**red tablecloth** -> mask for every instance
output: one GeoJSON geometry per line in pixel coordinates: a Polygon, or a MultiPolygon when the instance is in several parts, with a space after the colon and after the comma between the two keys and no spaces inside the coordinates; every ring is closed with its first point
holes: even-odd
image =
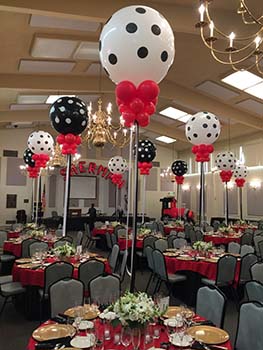
{"type": "MultiPolygon", "coordinates": [[[[22,243],[20,242],[9,241],[5,241],[3,247],[3,251],[6,252],[13,254],[15,257],[20,258],[22,254],[22,243]]],[[[52,248],[54,244],[55,241],[44,241],[48,243],[49,248],[52,248]]]]}
{"type": "MultiPolygon", "coordinates": [[[[17,282],[15,281],[21,282],[23,286],[33,286],[44,287],[44,269],[39,269],[33,270],[35,269],[20,268],[21,265],[14,264],[12,272],[13,280],[13,281],[17,282]]],[[[111,273],[111,270],[108,261],[104,261],[105,266],[105,270],[107,273],[111,273]]],[[[73,275],[74,278],[78,278],[78,268],[74,268],[73,275]]]]}
{"type": "MultiPolygon", "coordinates": [[[[121,250],[125,250],[126,248],[126,239],[124,238],[119,238],[118,241],[120,249],[121,250]]],[[[138,249],[142,249],[143,245],[143,239],[137,239],[136,246],[138,249]]],[[[129,249],[132,245],[132,241],[130,238],[128,241],[128,247],[129,249]]]]}
{"type": "Polygon", "coordinates": [[[107,227],[109,228],[102,227],[104,228],[94,228],[92,232],[93,236],[100,235],[105,235],[108,231],[111,235],[114,231],[114,228],[112,227],[107,227]]]}
{"type": "MultiPolygon", "coordinates": [[[[122,350],[124,349],[124,345],[115,345],[113,339],[114,332],[115,333],[121,333],[121,327],[119,326],[116,328],[112,329],[111,335],[112,335],[111,339],[107,341],[105,341],[105,349],[109,349],[122,350]]],[[[162,342],[167,342],[168,338],[167,333],[164,326],[159,326],[160,328],[160,337],[159,339],[155,339],[152,345],[153,347],[154,344],[155,348],[160,348],[162,342]]],[[[100,320],[98,319],[94,321],[95,325],[96,333],[103,334],[103,326],[100,320]]],[[[28,350],[35,350],[35,345],[38,343],[31,337],[28,344],[27,349],[28,350]]],[[[232,349],[232,347],[230,341],[227,342],[220,345],[225,347],[230,350],[232,349]]],[[[140,347],[139,348],[143,350],[144,349],[143,338],[142,336],[140,347]]],[[[132,344],[126,348],[126,350],[132,350],[133,348],[132,344]]],[[[51,321],[47,321],[47,322],[42,325],[42,326],[47,324],[54,323],[51,321]]],[[[85,335],[85,333],[81,331],[80,335],[85,335]]],[[[180,348],[174,347],[174,349],[178,349],[180,348]]]]}
{"type": "Polygon", "coordinates": [[[167,235],[169,235],[172,230],[178,232],[184,232],[184,227],[182,226],[176,226],[172,227],[170,226],[164,225],[164,233],[167,235]]]}
{"type": "Polygon", "coordinates": [[[240,231],[244,233],[245,230],[248,229],[252,229],[254,232],[257,228],[257,226],[247,225],[232,225],[231,228],[236,232],[240,232],[240,231]]]}
{"type": "Polygon", "coordinates": [[[241,239],[241,234],[240,236],[230,235],[221,236],[213,235],[207,235],[205,234],[203,235],[205,243],[206,242],[211,242],[215,245],[218,245],[223,244],[227,245],[231,242],[233,242],[240,243],[241,239]]]}
{"type": "Polygon", "coordinates": [[[14,231],[9,231],[7,234],[7,239],[14,238],[18,238],[20,236],[20,232],[14,231]]]}

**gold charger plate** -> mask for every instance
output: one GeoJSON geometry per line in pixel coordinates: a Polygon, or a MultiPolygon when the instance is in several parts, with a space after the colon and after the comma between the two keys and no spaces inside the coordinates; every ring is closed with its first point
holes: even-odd
{"type": "Polygon", "coordinates": [[[163,254],[164,256],[171,257],[177,257],[178,255],[178,253],[172,252],[167,252],[163,254]]]}
{"type": "Polygon", "coordinates": [[[198,326],[191,327],[187,330],[187,334],[188,334],[194,338],[195,340],[203,342],[207,344],[220,344],[224,343],[229,340],[229,336],[227,332],[219,328],[210,326],[203,326],[202,325],[198,326]]]}
{"type": "Polygon", "coordinates": [[[21,259],[17,259],[16,262],[18,264],[22,264],[29,263],[33,260],[30,258],[19,258],[21,259]]]}
{"type": "MultiPolygon", "coordinates": [[[[177,314],[182,312],[182,308],[179,306],[169,306],[166,312],[163,316],[165,318],[172,318],[176,316],[176,314],[177,314]]],[[[194,316],[194,312],[192,310],[185,308],[187,309],[184,309],[185,314],[186,318],[190,318],[194,316]]]]}
{"type": "Polygon", "coordinates": [[[193,260],[193,258],[189,256],[190,257],[178,256],[177,257],[178,260],[189,261],[193,260]]]}
{"type": "MultiPolygon", "coordinates": [[[[84,307],[86,310],[85,314],[83,318],[86,320],[90,320],[95,319],[100,313],[98,309],[97,312],[90,309],[90,305],[89,304],[85,304],[84,307]]],[[[70,308],[64,312],[65,315],[74,318],[75,316],[75,308],[73,307],[74,308],[70,308]]]]}
{"type": "Polygon", "coordinates": [[[37,268],[41,266],[41,264],[31,263],[24,263],[26,264],[22,264],[18,267],[21,268],[26,269],[37,268]]]}
{"type": "Polygon", "coordinates": [[[32,335],[33,339],[37,341],[46,341],[48,340],[61,338],[69,336],[72,337],[74,336],[76,331],[74,327],[72,325],[58,324],[49,324],[51,325],[46,325],[35,330],[32,335]]]}

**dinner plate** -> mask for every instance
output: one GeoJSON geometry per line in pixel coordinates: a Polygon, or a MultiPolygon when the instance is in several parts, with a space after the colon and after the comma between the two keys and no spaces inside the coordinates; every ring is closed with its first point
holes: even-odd
{"type": "Polygon", "coordinates": [[[56,324],[51,324],[43,326],[35,330],[32,335],[33,339],[39,342],[40,341],[45,341],[54,339],[63,338],[68,336],[72,337],[74,336],[76,331],[74,327],[71,325],[62,324],[58,324],[54,323],[56,324]]]}
{"type": "MultiPolygon", "coordinates": [[[[79,330],[81,330],[92,329],[94,326],[93,322],[86,320],[82,320],[80,323],[79,328],[78,326],[79,330]]],[[[75,323],[74,321],[73,325],[76,329],[77,327],[75,323]]]]}
{"type": "MultiPolygon", "coordinates": [[[[163,316],[165,318],[169,318],[167,319],[174,317],[179,313],[179,315],[182,311],[182,308],[179,306],[169,306],[166,312],[163,316]]],[[[187,308],[183,310],[186,316],[186,318],[190,318],[193,317],[194,313],[193,311],[187,308]]]]}
{"type": "Polygon", "coordinates": [[[71,340],[70,344],[74,347],[83,349],[85,348],[89,348],[93,346],[95,342],[95,336],[92,334],[90,334],[86,336],[77,336],[71,340]]]}
{"type": "Polygon", "coordinates": [[[34,263],[24,263],[26,264],[22,264],[18,267],[24,269],[28,269],[37,268],[41,266],[41,264],[37,263],[38,264],[34,263]]]}
{"type": "Polygon", "coordinates": [[[30,263],[31,262],[31,258],[19,258],[21,259],[17,259],[16,262],[17,264],[21,264],[30,263]]]}
{"type": "MultiPolygon", "coordinates": [[[[84,307],[86,311],[83,318],[86,320],[91,320],[95,318],[100,314],[99,310],[92,310],[90,305],[89,304],[85,304],[84,307]]],[[[65,315],[74,318],[75,316],[75,309],[74,307],[69,309],[64,312],[65,315]]]]}
{"type": "Polygon", "coordinates": [[[203,325],[191,327],[187,330],[187,334],[194,338],[195,340],[203,342],[207,344],[220,344],[224,343],[229,340],[229,336],[227,332],[219,328],[210,326],[203,325]]]}
{"type": "Polygon", "coordinates": [[[178,253],[172,252],[167,252],[162,254],[164,254],[164,256],[171,257],[177,257],[178,255],[178,253]]]}
{"type": "Polygon", "coordinates": [[[193,339],[190,335],[186,334],[184,335],[182,339],[181,339],[179,335],[175,333],[174,333],[170,335],[169,340],[174,346],[182,348],[189,347],[191,346],[194,340],[193,339]]]}

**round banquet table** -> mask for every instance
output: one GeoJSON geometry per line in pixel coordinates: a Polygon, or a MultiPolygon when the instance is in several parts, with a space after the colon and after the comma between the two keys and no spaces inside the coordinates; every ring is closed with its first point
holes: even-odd
{"type": "Polygon", "coordinates": [[[184,232],[184,226],[176,226],[164,225],[164,233],[167,235],[169,235],[172,230],[176,231],[177,232],[184,232]]]}
{"type": "MultiPolygon", "coordinates": [[[[195,260],[190,257],[189,258],[171,257],[165,256],[166,265],[167,269],[167,273],[172,274],[173,274],[179,271],[192,271],[197,273],[207,278],[212,280],[216,280],[217,274],[217,262],[208,261],[202,260],[204,259],[199,260],[195,260]]],[[[240,265],[240,261],[237,261],[237,265],[235,277],[235,282],[237,283],[239,279],[240,265]]]]}
{"type": "Polygon", "coordinates": [[[101,235],[105,235],[107,232],[111,234],[114,233],[114,227],[102,227],[100,228],[94,228],[92,232],[93,237],[94,236],[101,235]]]}
{"type": "MultiPolygon", "coordinates": [[[[13,241],[5,241],[3,247],[3,251],[6,252],[13,254],[15,257],[20,258],[22,254],[22,243],[20,240],[19,242],[13,241]]],[[[57,240],[51,241],[44,241],[48,243],[49,248],[52,248],[54,243],[57,240]]]]}
{"type": "MultiPolygon", "coordinates": [[[[125,250],[126,248],[126,239],[124,238],[119,238],[118,241],[118,245],[119,243],[120,250],[125,250]]],[[[143,239],[137,238],[136,245],[136,246],[138,249],[142,249],[143,247],[143,239]]],[[[132,246],[132,241],[130,238],[128,241],[128,248],[131,248],[132,246]]]]}
{"type": "Polygon", "coordinates": [[[7,234],[7,239],[14,238],[18,238],[20,235],[20,231],[9,231],[7,234]]]}
{"type": "MultiPolygon", "coordinates": [[[[114,334],[116,333],[120,334],[121,332],[121,328],[122,327],[118,326],[116,328],[112,328],[111,335],[111,339],[106,341],[104,341],[104,348],[106,349],[123,350],[124,348],[123,344],[118,345],[114,344],[114,334]]],[[[150,346],[154,346],[156,348],[160,348],[162,342],[167,342],[168,338],[166,330],[164,326],[158,326],[160,329],[160,338],[158,339],[154,339],[150,346]]],[[[97,319],[93,322],[95,323],[94,328],[96,329],[96,333],[99,334],[103,334],[103,325],[100,319],[97,319]]],[[[31,337],[29,341],[27,346],[27,350],[35,350],[35,345],[38,343],[31,337]]],[[[233,349],[232,348],[230,341],[229,341],[219,345],[226,348],[229,350],[233,349]]],[[[40,326],[39,328],[45,325],[54,323],[55,322],[49,320],[40,326]]],[[[143,350],[144,348],[143,340],[142,339],[139,349],[143,350]]],[[[132,344],[125,348],[127,350],[131,350],[134,348],[132,344]]],[[[80,332],[79,336],[85,336],[85,332],[80,332]]],[[[173,346],[172,349],[180,349],[177,347],[173,346]]],[[[203,320],[200,316],[198,319],[203,320]]]]}
{"type": "MultiPolygon", "coordinates": [[[[33,269],[20,267],[24,265],[19,264],[19,265],[15,263],[13,267],[12,274],[14,283],[15,282],[19,282],[24,286],[35,286],[43,288],[44,286],[44,270],[43,268],[33,269]]],[[[105,272],[110,274],[111,270],[109,264],[107,260],[105,260],[104,262],[103,260],[105,267],[105,272]]],[[[77,279],[78,277],[78,269],[79,268],[75,267],[73,273],[73,277],[77,279]]],[[[57,260],[53,259],[52,261],[49,262],[53,262],[57,260]]]]}
{"type": "Polygon", "coordinates": [[[231,228],[236,232],[240,232],[244,233],[246,229],[252,229],[254,232],[257,228],[257,226],[251,225],[232,225],[231,228]]]}
{"type": "Polygon", "coordinates": [[[231,242],[235,242],[240,244],[241,240],[242,234],[237,234],[237,233],[235,234],[225,235],[219,234],[221,235],[215,234],[211,235],[207,234],[204,234],[203,237],[205,242],[211,242],[215,245],[219,245],[222,244],[227,245],[231,242]]]}

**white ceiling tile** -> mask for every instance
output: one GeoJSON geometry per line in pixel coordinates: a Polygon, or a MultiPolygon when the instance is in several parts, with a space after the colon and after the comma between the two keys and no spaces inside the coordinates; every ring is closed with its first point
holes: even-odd
{"type": "Polygon", "coordinates": [[[65,29],[82,31],[91,32],[95,32],[99,29],[100,23],[96,22],[91,22],[84,20],[80,20],[65,18],[50,16],[36,15],[32,14],[30,20],[30,26],[35,27],[48,28],[52,28],[65,29]]]}
{"type": "Polygon", "coordinates": [[[196,89],[201,91],[209,95],[211,95],[220,99],[225,100],[226,100],[239,96],[239,94],[233,91],[211,81],[206,81],[196,86],[196,89]]]}
{"type": "Polygon", "coordinates": [[[9,108],[11,109],[9,110],[39,110],[48,109],[49,107],[49,105],[45,104],[27,104],[23,103],[25,104],[11,104],[9,108]]]}
{"type": "Polygon", "coordinates": [[[93,61],[99,61],[99,43],[97,42],[81,42],[76,51],[74,55],[74,58],[77,59],[83,59],[93,61]]]}
{"type": "Polygon", "coordinates": [[[261,103],[257,101],[251,99],[247,99],[247,100],[242,101],[236,104],[237,106],[245,109],[249,111],[250,112],[255,113],[259,115],[263,116],[263,103],[261,103]]]}
{"type": "Polygon", "coordinates": [[[36,60],[20,60],[19,71],[19,72],[28,73],[66,73],[71,72],[75,65],[75,62],[56,62],[52,61],[36,60]]]}
{"type": "Polygon", "coordinates": [[[176,120],[166,117],[163,116],[159,114],[155,114],[150,117],[151,119],[152,120],[153,120],[165,125],[170,125],[175,124],[176,120]]]}
{"type": "Polygon", "coordinates": [[[17,103],[20,104],[38,104],[45,103],[46,99],[47,99],[48,95],[18,95],[17,99],[17,103]]]}
{"type": "Polygon", "coordinates": [[[78,44],[78,41],[74,40],[69,40],[49,38],[37,37],[35,37],[31,51],[31,53],[32,57],[43,58],[51,58],[66,59],[71,57],[75,50],[78,44]]]}
{"type": "Polygon", "coordinates": [[[86,71],[87,74],[91,76],[99,76],[101,74],[103,76],[105,76],[106,75],[104,69],[102,69],[100,64],[98,63],[94,63],[90,64],[90,65],[86,71]]]}

